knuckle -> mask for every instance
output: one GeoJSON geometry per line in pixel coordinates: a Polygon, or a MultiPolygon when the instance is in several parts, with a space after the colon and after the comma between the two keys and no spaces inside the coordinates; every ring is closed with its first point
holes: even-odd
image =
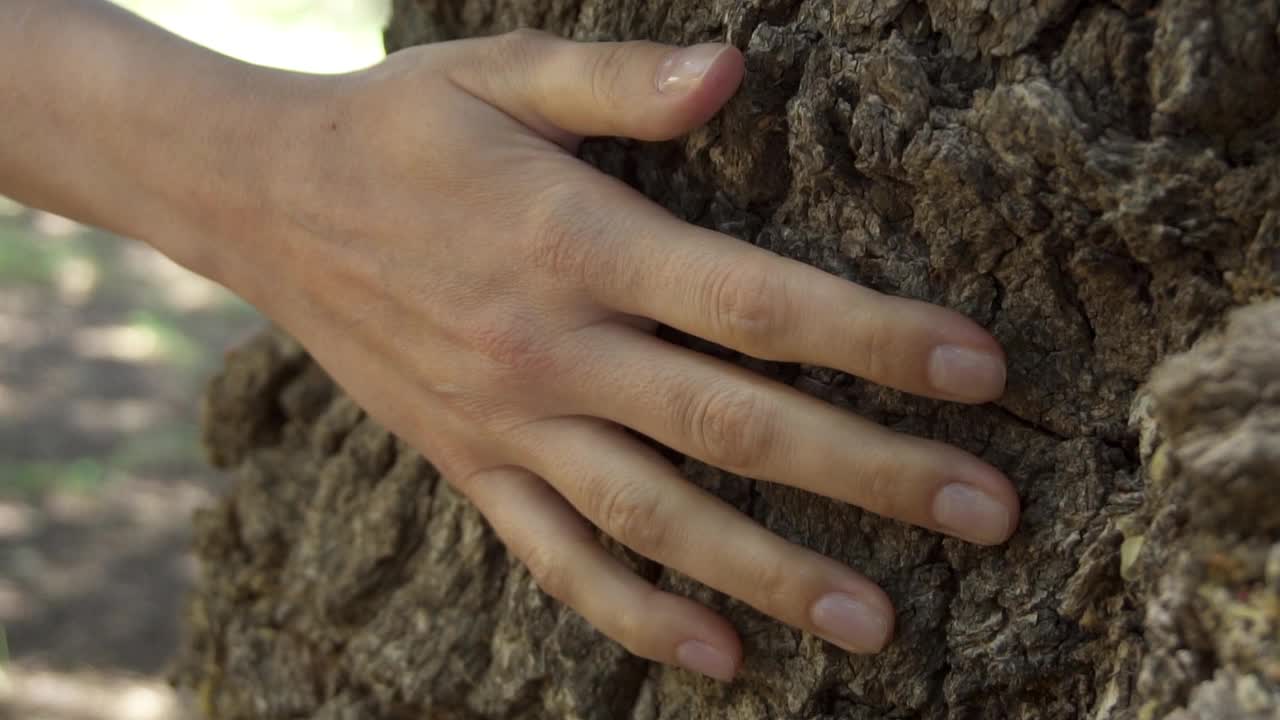
{"type": "Polygon", "coordinates": [[[870,379],[885,378],[891,361],[891,355],[893,348],[893,332],[886,322],[878,318],[867,318],[859,355],[861,369],[860,376],[870,379]]]}
{"type": "Polygon", "coordinates": [[[457,56],[457,61],[444,65],[443,74],[470,91],[497,98],[518,97],[535,85],[557,39],[551,34],[527,28],[521,28],[502,34],[464,41],[463,47],[473,50],[457,56]]]}
{"type": "Polygon", "coordinates": [[[787,297],[780,274],[769,268],[767,263],[753,259],[728,265],[710,284],[712,296],[710,302],[719,330],[732,343],[742,348],[766,350],[778,342],[778,337],[785,327],[787,297]]]}
{"type": "Polygon", "coordinates": [[[544,377],[554,370],[555,356],[548,346],[546,334],[534,323],[516,312],[496,318],[475,323],[470,330],[470,347],[489,364],[490,371],[500,377],[519,382],[534,380],[544,377]]]}
{"type": "Polygon", "coordinates": [[[572,606],[573,594],[572,573],[556,554],[544,545],[534,545],[524,549],[519,558],[528,570],[536,585],[546,594],[572,606]]]}
{"type": "Polygon", "coordinates": [[[755,589],[753,605],[766,614],[778,618],[783,619],[793,616],[796,608],[803,607],[793,569],[779,562],[769,562],[753,572],[752,585],[755,589]]]}
{"type": "Polygon", "coordinates": [[[707,391],[694,404],[688,422],[691,431],[705,454],[705,460],[711,464],[729,470],[751,470],[759,468],[771,455],[774,449],[776,424],[775,412],[755,390],[723,389],[707,391]]]}
{"type": "Polygon", "coordinates": [[[660,499],[657,494],[633,482],[613,481],[597,483],[592,516],[599,519],[599,524],[611,536],[640,554],[652,558],[664,557],[669,540],[668,526],[663,513],[660,499]]]}
{"type": "Polygon", "coordinates": [[[501,58],[508,67],[531,67],[530,62],[538,54],[544,50],[548,42],[555,38],[552,34],[530,28],[519,28],[500,35],[495,38],[497,46],[495,55],[501,58]]]}
{"type": "Polygon", "coordinates": [[[903,490],[904,483],[887,468],[879,467],[864,467],[857,482],[858,489],[856,503],[859,507],[882,516],[901,518],[916,515],[913,513],[903,514],[903,490]]]}
{"type": "Polygon", "coordinates": [[[629,63],[633,60],[628,44],[610,44],[595,47],[587,56],[586,74],[593,103],[597,108],[618,109],[620,105],[621,92],[629,63]]]}
{"type": "Polygon", "coordinates": [[[615,618],[609,634],[616,641],[632,654],[644,657],[649,655],[647,638],[651,636],[652,620],[644,617],[633,607],[629,607],[620,611],[615,618]]]}
{"type": "Polygon", "coordinates": [[[594,256],[593,229],[588,219],[594,216],[585,199],[590,194],[575,184],[564,182],[552,182],[542,190],[535,206],[532,228],[528,234],[526,265],[560,280],[581,280],[588,272],[594,256]]]}

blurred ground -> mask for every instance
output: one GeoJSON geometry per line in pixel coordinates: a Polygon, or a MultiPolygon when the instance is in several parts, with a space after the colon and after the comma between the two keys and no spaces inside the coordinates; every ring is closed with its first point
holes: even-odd
{"type": "MultiPolygon", "coordinates": [[[[222,347],[263,322],[248,307],[208,283],[187,274],[148,248],[41,213],[11,207],[0,218],[0,523],[0,616],[11,660],[0,681],[0,704],[21,718],[141,720],[179,716],[144,714],[135,700],[126,713],[114,712],[88,689],[127,683],[105,695],[139,697],[147,677],[158,678],[176,641],[182,596],[193,571],[186,554],[190,513],[217,493],[223,480],[205,467],[198,445],[198,394],[206,376],[217,367],[222,347]]],[[[154,709],[173,703],[163,687],[145,693],[154,709]]]]}
{"type": "MultiPolygon", "coordinates": [[[[225,349],[264,323],[253,310],[218,287],[193,276],[144,246],[0,199],[0,720],[181,720],[191,716],[164,681],[164,669],[177,642],[184,592],[196,570],[187,553],[191,511],[216,497],[225,481],[206,467],[198,445],[199,394],[208,375],[218,367],[225,349]]],[[[325,72],[366,66],[381,55],[379,33],[386,0],[120,0],[124,4],[204,44],[255,62],[325,72]]]]}

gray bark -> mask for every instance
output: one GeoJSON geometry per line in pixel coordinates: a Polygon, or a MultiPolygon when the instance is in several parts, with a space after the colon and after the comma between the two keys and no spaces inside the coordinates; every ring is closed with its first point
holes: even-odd
{"type": "Polygon", "coordinates": [[[780,535],[858,568],[882,584],[900,609],[896,642],[878,657],[854,657],[671,572],[628,556],[641,573],[724,613],[744,636],[748,661],[740,679],[727,687],[632,658],[537,589],[476,513],[422,459],[363,415],[288,337],[269,333],[234,354],[208,395],[206,429],[211,456],[237,476],[232,496],[197,520],[203,572],[176,678],[199,691],[208,716],[220,718],[587,718],[644,720],[806,718],[1249,720],[1280,717],[1280,306],[1280,233],[1280,2],[1273,0],[1006,1],[632,0],[397,0],[388,49],[533,25],[579,39],[728,40],[745,50],[749,75],[741,91],[709,126],[670,144],[592,141],[582,155],[685,218],[872,287],[957,308],[994,331],[1011,358],[1009,390],[1000,402],[975,409],[909,397],[823,368],[763,363],[664,330],[666,338],[739,362],[896,429],[953,442],[997,464],[1014,480],[1024,504],[1021,529],[1003,548],[973,547],[785,487],[748,481],[684,459],[684,473],[780,535]]]}

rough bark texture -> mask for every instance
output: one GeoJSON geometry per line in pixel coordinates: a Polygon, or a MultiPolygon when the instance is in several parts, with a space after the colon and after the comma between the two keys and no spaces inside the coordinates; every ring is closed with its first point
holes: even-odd
{"type": "Polygon", "coordinates": [[[211,718],[585,718],[651,720],[702,718],[1262,719],[1280,717],[1280,311],[1280,230],[1280,3],[1275,0],[998,0],[706,0],[397,0],[389,48],[531,26],[582,39],[729,40],[747,54],[749,74],[742,91],[710,126],[672,144],[596,141],[583,155],[686,218],[876,288],[957,308],[994,330],[1012,361],[1008,394],[997,405],[969,408],[912,398],[821,368],[760,363],[675,335],[670,338],[750,365],[801,389],[902,430],[955,442],[1005,469],[1025,504],[1020,533],[1004,548],[979,549],[781,486],[749,482],[685,460],[685,473],[779,534],[859,568],[884,585],[900,609],[897,641],[879,657],[853,657],[666,570],[634,560],[652,579],[722,610],[744,635],[749,659],[740,681],[726,687],[631,658],[539,591],[470,507],[419,457],[368,420],[289,339],[268,334],[236,353],[211,389],[206,422],[212,457],[238,477],[233,495],[197,522],[205,576],[191,613],[191,638],[177,676],[200,691],[211,718]]]}

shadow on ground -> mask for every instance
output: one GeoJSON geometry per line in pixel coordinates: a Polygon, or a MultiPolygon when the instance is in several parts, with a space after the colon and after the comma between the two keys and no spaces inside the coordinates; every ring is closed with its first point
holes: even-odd
{"type": "Polygon", "coordinates": [[[51,216],[15,207],[0,198],[0,718],[31,720],[172,720],[190,716],[163,681],[164,668],[178,641],[183,597],[196,569],[187,553],[191,511],[214,500],[223,480],[207,468],[198,446],[198,404],[205,379],[220,363],[225,349],[263,323],[256,314],[222,289],[192,276],[145,247],[51,216]]]}

